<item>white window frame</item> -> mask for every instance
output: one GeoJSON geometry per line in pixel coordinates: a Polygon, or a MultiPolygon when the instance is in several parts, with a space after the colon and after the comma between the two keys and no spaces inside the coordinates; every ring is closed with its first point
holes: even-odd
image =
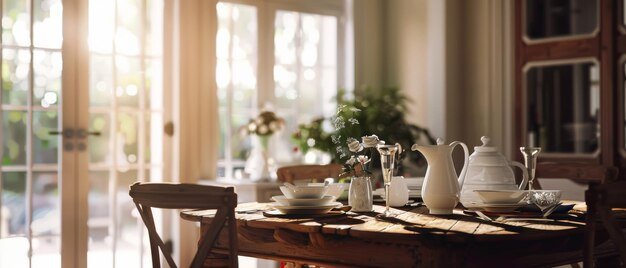
{"type": "MultiPolygon", "coordinates": [[[[219,2],[247,5],[257,7],[257,49],[258,53],[257,64],[257,81],[256,108],[252,113],[256,113],[264,103],[273,103],[275,86],[273,74],[273,68],[275,64],[274,49],[274,28],[275,18],[278,11],[291,11],[337,17],[337,84],[338,88],[344,88],[347,86],[346,71],[346,59],[348,55],[346,43],[348,31],[346,20],[351,0],[318,0],[314,1],[306,0],[212,0],[212,4],[216,5],[219,2]]],[[[224,168],[224,178],[234,178],[233,170],[235,163],[229,149],[231,146],[232,125],[227,131],[225,143],[226,150],[224,159],[219,159],[217,165],[218,169],[224,168]]],[[[217,32],[210,33],[210,41],[215,43],[217,32]]],[[[211,51],[213,60],[216,58],[215,50],[211,51]]]]}

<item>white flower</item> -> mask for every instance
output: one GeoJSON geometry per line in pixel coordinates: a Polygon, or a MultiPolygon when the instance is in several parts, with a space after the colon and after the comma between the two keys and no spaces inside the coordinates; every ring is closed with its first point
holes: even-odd
{"type": "Polygon", "coordinates": [[[258,127],[258,134],[263,135],[268,133],[268,127],[264,125],[262,125],[258,127]]]}
{"type": "Polygon", "coordinates": [[[247,125],[249,131],[252,132],[254,132],[255,131],[257,127],[255,123],[250,123],[249,125],[248,123],[248,127],[247,125]]]}
{"type": "Polygon", "coordinates": [[[357,160],[362,166],[366,166],[364,165],[367,164],[370,160],[368,156],[363,155],[359,155],[357,158],[357,160]]]}
{"type": "Polygon", "coordinates": [[[346,162],[347,165],[353,166],[356,162],[357,159],[353,156],[351,156],[346,162]]]}
{"type": "Polygon", "coordinates": [[[364,136],[362,137],[362,141],[364,148],[367,148],[376,147],[377,144],[384,144],[384,141],[380,141],[377,135],[373,135],[369,136],[364,136]]]}
{"type": "Polygon", "coordinates": [[[350,151],[355,153],[360,151],[363,150],[363,145],[359,143],[359,141],[353,138],[349,138],[347,141],[348,143],[348,147],[350,151]]]}
{"type": "Polygon", "coordinates": [[[275,132],[279,130],[279,125],[276,121],[272,121],[271,123],[270,121],[269,128],[269,129],[275,132]]]}

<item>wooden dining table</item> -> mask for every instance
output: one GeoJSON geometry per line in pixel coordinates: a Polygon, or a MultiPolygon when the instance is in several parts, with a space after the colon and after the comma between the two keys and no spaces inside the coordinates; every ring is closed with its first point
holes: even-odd
{"type": "MultiPolygon", "coordinates": [[[[384,206],[375,204],[374,211],[365,213],[343,212],[313,216],[281,215],[268,215],[272,208],[271,203],[241,203],[236,209],[238,232],[239,255],[268,259],[320,265],[326,267],[548,267],[582,260],[585,235],[585,217],[586,207],[584,202],[564,202],[575,206],[568,213],[554,214],[548,219],[521,214],[494,221],[485,220],[473,213],[459,208],[451,215],[431,215],[425,206],[409,206],[391,209],[399,215],[391,218],[380,217],[380,213],[384,211],[384,206]]],[[[215,215],[212,210],[181,211],[181,217],[187,220],[199,222],[203,230],[215,215]]],[[[227,236],[223,233],[216,246],[224,251],[227,247],[227,236]]]]}

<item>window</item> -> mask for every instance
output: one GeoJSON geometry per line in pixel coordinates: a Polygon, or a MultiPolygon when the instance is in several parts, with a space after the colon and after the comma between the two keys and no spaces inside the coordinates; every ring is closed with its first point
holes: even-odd
{"type": "Polygon", "coordinates": [[[269,107],[286,121],[286,127],[279,135],[275,135],[270,142],[270,152],[279,164],[293,162],[298,157],[298,153],[293,151],[289,141],[298,124],[308,122],[316,118],[332,115],[335,110],[337,89],[342,86],[342,35],[343,1],[322,1],[310,6],[307,1],[293,1],[289,2],[268,0],[248,3],[220,1],[216,5],[218,21],[216,37],[216,81],[218,92],[220,128],[220,141],[218,171],[218,177],[237,178],[244,176],[243,171],[244,162],[251,148],[251,139],[240,134],[240,129],[247,124],[249,119],[256,116],[261,109],[269,107]]]}

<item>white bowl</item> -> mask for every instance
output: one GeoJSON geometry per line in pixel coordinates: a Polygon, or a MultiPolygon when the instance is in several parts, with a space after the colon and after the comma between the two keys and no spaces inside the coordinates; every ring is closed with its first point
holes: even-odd
{"type": "Polygon", "coordinates": [[[280,186],[281,192],[288,198],[306,199],[317,198],[317,199],[321,198],[325,195],[329,188],[326,186],[296,186],[292,189],[286,186],[280,186]]]}
{"type": "Polygon", "coordinates": [[[513,204],[518,203],[521,199],[525,197],[528,191],[522,190],[474,190],[480,197],[485,203],[492,204],[513,204]]]}
{"type": "MultiPolygon", "coordinates": [[[[350,184],[340,183],[327,184],[328,190],[325,195],[330,196],[334,196],[335,198],[339,198],[343,192],[348,188],[346,187],[350,184]]],[[[309,184],[310,187],[313,184],[309,184]]]]}
{"type": "Polygon", "coordinates": [[[278,196],[273,196],[272,199],[277,202],[281,205],[286,206],[323,206],[335,201],[337,199],[333,196],[327,195],[320,198],[310,198],[305,199],[293,198],[288,198],[283,195],[278,196]]]}

